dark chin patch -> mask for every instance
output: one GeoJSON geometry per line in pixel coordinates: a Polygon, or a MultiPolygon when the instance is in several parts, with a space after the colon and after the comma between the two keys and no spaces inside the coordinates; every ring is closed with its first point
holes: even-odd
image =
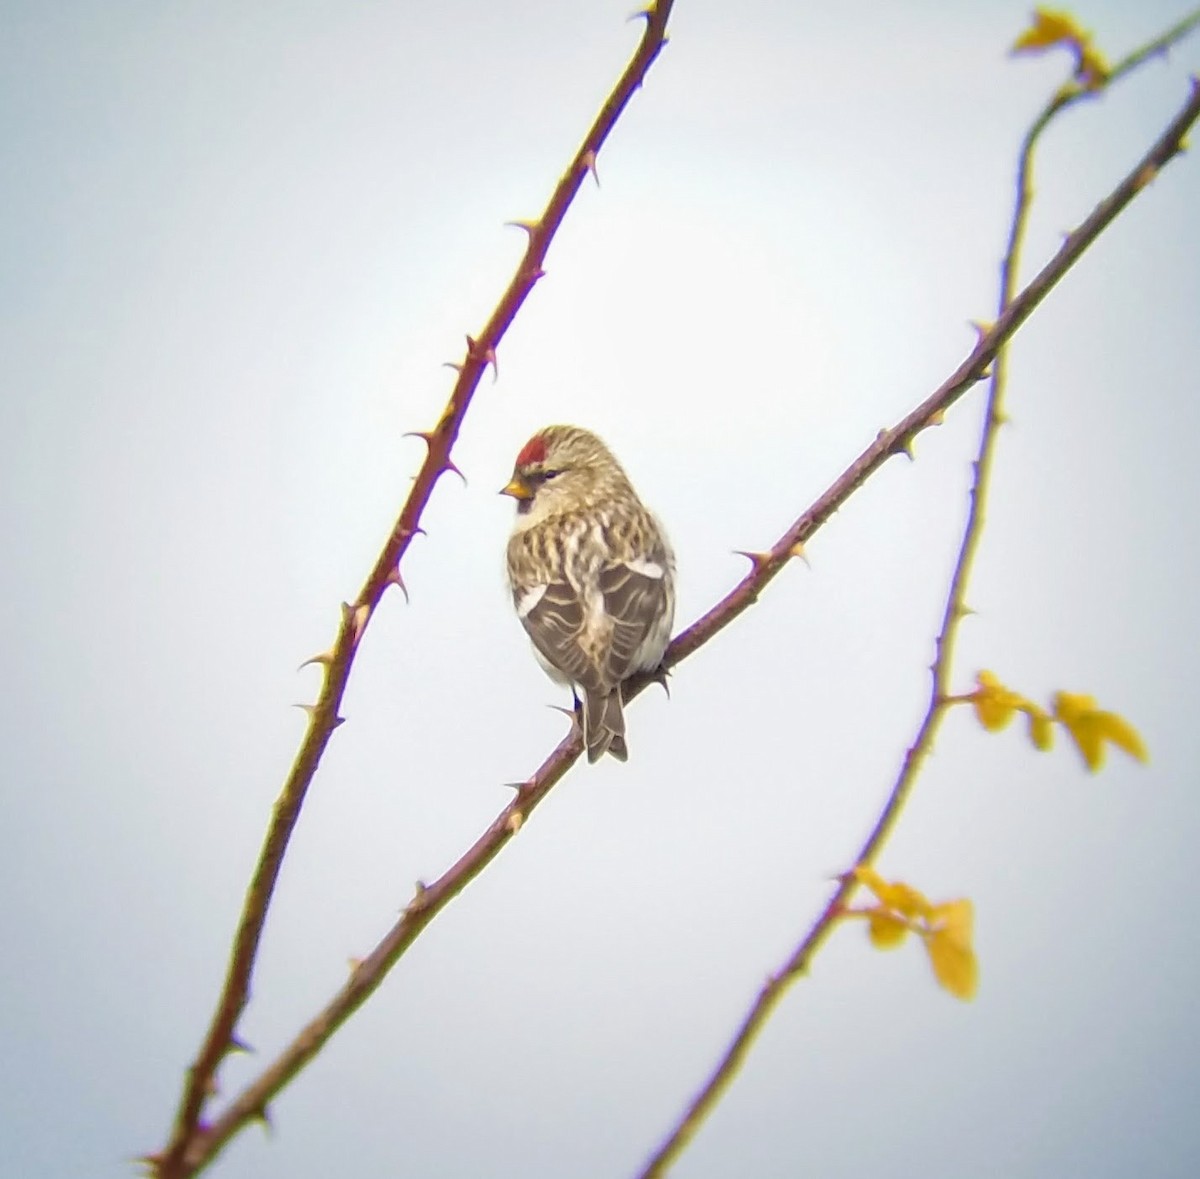
{"type": "Polygon", "coordinates": [[[517,513],[523,515],[529,512],[533,503],[533,496],[525,499],[521,499],[517,501],[517,513]]]}

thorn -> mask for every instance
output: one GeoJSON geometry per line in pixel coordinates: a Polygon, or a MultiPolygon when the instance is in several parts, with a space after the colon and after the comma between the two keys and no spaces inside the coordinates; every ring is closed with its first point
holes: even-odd
{"type": "Polygon", "coordinates": [[[441,469],[442,472],[451,472],[457,475],[462,481],[465,488],[467,485],[467,480],[465,476],[457,466],[451,459],[447,458],[444,463],[441,469]]]}
{"type": "Polygon", "coordinates": [[[552,710],[560,712],[569,717],[571,721],[571,735],[576,736],[582,735],[582,729],[581,710],[570,709],[555,705],[548,705],[552,710]]]}
{"type": "Polygon", "coordinates": [[[295,703],[293,706],[303,711],[308,717],[310,721],[313,719],[316,713],[316,704],[295,703]]]}
{"type": "Polygon", "coordinates": [[[915,455],[914,438],[910,437],[898,440],[892,450],[892,454],[904,454],[911,461],[915,461],[915,455]]]}
{"type": "Polygon", "coordinates": [[[998,410],[992,413],[991,420],[993,427],[998,428],[1011,423],[1011,417],[1002,411],[998,410]]]}
{"type": "Polygon", "coordinates": [[[331,732],[345,723],[346,718],[342,716],[334,716],[331,726],[331,732]]]}
{"type": "Polygon", "coordinates": [[[357,645],[361,637],[371,613],[372,608],[370,604],[365,602],[354,606],[344,602],[341,604],[342,614],[342,625],[349,631],[352,644],[357,645]]]}
{"type": "Polygon", "coordinates": [[[227,1053],[232,1054],[238,1053],[253,1054],[254,1050],[250,1045],[235,1035],[231,1035],[226,1050],[227,1053]]]}
{"type": "Polygon", "coordinates": [[[161,1165],[165,1160],[165,1153],[147,1153],[129,1160],[136,1165],[145,1168],[144,1175],[149,1179],[158,1174],[161,1165]]]}
{"type": "Polygon", "coordinates": [[[514,835],[518,833],[524,821],[524,816],[520,810],[514,810],[508,817],[505,824],[510,833],[514,835]]]}
{"type": "Polygon", "coordinates": [[[931,426],[939,426],[943,424],[945,420],[945,410],[937,410],[929,419],[928,424],[931,426]]]}
{"type": "Polygon", "coordinates": [[[531,239],[541,230],[541,222],[536,220],[514,219],[503,223],[507,227],[514,227],[525,231],[531,239]]]}
{"type": "Polygon", "coordinates": [[[594,179],[598,188],[600,184],[597,168],[597,155],[594,149],[590,149],[583,153],[581,161],[586,171],[590,172],[594,179]]]}
{"type": "Polygon", "coordinates": [[[396,585],[405,597],[406,604],[410,604],[410,597],[408,591],[398,567],[394,567],[388,574],[385,580],[385,587],[388,585],[396,585]]]}
{"type": "MultiPolygon", "coordinates": [[[[434,435],[431,431],[409,431],[402,434],[402,438],[414,437],[422,440],[426,443],[427,447],[432,447],[434,435]]],[[[454,366],[460,368],[462,366],[454,366]]]]}
{"type": "Polygon", "coordinates": [[[670,699],[670,691],[668,679],[671,671],[661,664],[652,671],[647,673],[648,682],[655,683],[662,687],[668,699],[670,699]]]}
{"type": "Polygon", "coordinates": [[[249,1116],[249,1121],[261,1123],[266,1134],[269,1137],[273,1136],[273,1128],[269,1112],[268,1107],[264,1105],[249,1116]]]}
{"type": "Polygon", "coordinates": [[[427,887],[424,881],[418,879],[415,883],[414,894],[412,899],[403,911],[405,914],[417,912],[424,907],[426,901],[427,887]]]}
{"type": "Polygon", "coordinates": [[[319,665],[325,667],[331,666],[333,660],[333,655],[332,651],[328,651],[320,653],[309,658],[304,661],[298,666],[297,671],[301,670],[310,665],[319,665]]]}
{"type": "Polygon", "coordinates": [[[971,320],[967,322],[974,330],[976,334],[976,348],[978,348],[985,338],[993,329],[995,325],[993,321],[971,320]]]}
{"type": "Polygon", "coordinates": [[[353,956],[348,959],[348,968],[352,974],[358,971],[361,967],[363,965],[364,959],[360,957],[355,957],[353,956]]]}
{"type": "Polygon", "coordinates": [[[977,615],[977,611],[963,603],[956,605],[955,612],[958,618],[962,618],[973,615],[977,615]]]}
{"type": "Polygon", "coordinates": [[[627,18],[627,23],[640,19],[645,19],[648,24],[654,14],[654,9],[652,5],[633,12],[627,18]]]}
{"type": "Polygon", "coordinates": [[[426,530],[419,525],[411,527],[401,527],[397,529],[397,535],[401,538],[411,538],[420,535],[428,535],[426,530]]]}
{"type": "Polygon", "coordinates": [[[759,552],[743,550],[733,550],[733,554],[742,556],[748,559],[751,563],[753,567],[753,571],[757,573],[761,568],[769,564],[773,555],[769,552],[759,552]]]}
{"type": "Polygon", "coordinates": [[[531,284],[538,282],[541,278],[545,277],[547,273],[543,267],[539,267],[530,273],[530,280],[531,284]]]}
{"type": "Polygon", "coordinates": [[[799,541],[788,549],[788,555],[800,559],[811,571],[812,567],[808,558],[804,544],[799,541]]]}
{"type": "Polygon", "coordinates": [[[442,367],[447,367],[452,369],[459,373],[461,373],[463,369],[463,365],[458,362],[449,361],[442,363],[442,367]]]}
{"type": "Polygon", "coordinates": [[[482,359],[485,367],[491,364],[494,375],[494,383],[498,378],[498,363],[495,349],[492,345],[485,349],[481,347],[479,342],[468,333],[466,337],[469,359],[482,359]]]}

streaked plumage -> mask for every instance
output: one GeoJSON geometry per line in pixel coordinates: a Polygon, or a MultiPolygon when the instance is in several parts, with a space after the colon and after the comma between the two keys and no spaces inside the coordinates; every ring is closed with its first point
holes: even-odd
{"type": "Polygon", "coordinates": [[[620,684],[634,673],[656,669],[669,641],[674,612],[674,557],[662,529],[637,496],[618,462],[594,434],[574,426],[550,426],[536,433],[521,450],[505,493],[517,499],[518,514],[506,554],[514,605],[543,667],[554,680],[571,684],[583,703],[583,732],[590,762],[608,752],[623,761],[627,756],[620,684]]]}

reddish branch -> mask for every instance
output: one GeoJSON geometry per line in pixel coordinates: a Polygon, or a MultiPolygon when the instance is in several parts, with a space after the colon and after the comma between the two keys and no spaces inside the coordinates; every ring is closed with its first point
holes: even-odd
{"type": "MultiPolygon", "coordinates": [[[[310,721],[274,810],[242,910],[223,987],[208,1032],[188,1072],[169,1142],[163,1151],[144,1160],[159,1179],[182,1179],[210,1160],[218,1144],[227,1138],[200,1120],[224,1056],[243,1047],[234,1033],[249,996],[249,985],[266,916],[285,853],[310,784],[333,731],[341,722],[339,712],[357,646],[388,586],[404,586],[398,569],[413,537],[421,532],[420,519],[440,476],[456,469],[450,455],[476,389],[488,364],[495,366],[497,349],[513,319],[544,272],[543,263],[549,247],[585,177],[594,170],[597,155],[666,41],[665,29],[674,0],[655,0],[643,14],[647,24],[638,46],[537,220],[519,223],[527,234],[526,250],[503,296],[477,338],[467,337],[467,349],[450,397],[435,427],[421,433],[428,451],[391,533],[353,603],[343,604],[341,621],[332,648],[310,660],[325,667],[324,681],[315,704],[306,708],[310,721]]],[[[262,1104],[250,1114],[265,1116],[262,1104]]],[[[228,1124],[227,1113],[217,1125],[228,1124]]]]}
{"type": "MultiPolygon", "coordinates": [[[[749,554],[752,567],[738,585],[672,643],[663,664],[670,669],[685,660],[749,607],[793,556],[890,456],[911,453],[913,440],[983,377],[1000,350],[1086,249],[1179,150],[1182,137],[1200,114],[1200,86],[1196,86],[1187,105],[1134,170],[1063,243],[1055,255],[979,340],[970,355],[938,389],[893,427],[882,432],[811,507],[788,528],[768,551],[749,554]]],[[[249,1122],[263,1118],[268,1104],[382,982],[389,971],[435,916],[498,855],[532,812],[580,756],[581,743],[574,729],[548,756],[472,846],[437,880],[419,890],[396,924],[367,957],[357,964],[346,983],[280,1055],[230,1103],[210,1127],[190,1139],[184,1174],[190,1174],[210,1160],[227,1141],[249,1122]]],[[[784,979],[802,971],[826,925],[819,924],[788,965],[767,986],[782,989],[784,979]]],[[[633,698],[654,681],[650,676],[632,683],[626,697],[633,698]]],[[[831,901],[821,921],[827,923],[836,911],[841,893],[831,901]]],[[[749,1042],[729,1060],[730,1077],[749,1042]]],[[[646,1175],[662,1173],[652,1164],[646,1175]]]]}
{"type": "MultiPolygon", "coordinates": [[[[870,864],[880,852],[908,798],[920,768],[931,749],[947,704],[948,683],[958,625],[965,612],[965,592],[982,529],[986,497],[998,428],[1003,419],[1001,408],[1007,349],[996,351],[970,496],[969,510],[937,640],[927,708],[880,815],[852,864],[870,864]]],[[[807,971],[814,956],[852,900],[858,882],[846,872],[823,909],[791,956],[764,984],[717,1065],[637,1179],[659,1179],[684,1150],[738,1072],[751,1046],[790,984],[807,971]]],[[[1044,109],[1022,144],[1017,174],[1017,196],[1009,240],[1001,270],[1000,325],[1062,256],[1071,239],[1019,298],[1014,299],[1017,267],[1032,196],[1032,157],[1038,138],[1052,117],[1082,95],[1059,93],[1044,109]]],[[[1101,204],[1071,238],[1080,238],[1083,249],[1182,148],[1182,138],[1200,114],[1200,80],[1193,80],[1192,96],[1183,111],[1114,193],[1101,204]]],[[[1141,50],[1110,75],[1110,80],[1151,55],[1151,50],[1141,50]]],[[[1200,21],[1192,16],[1166,37],[1180,37],[1200,21]]],[[[1154,43],[1153,53],[1163,50],[1168,42],[1166,38],[1154,43]]]]}

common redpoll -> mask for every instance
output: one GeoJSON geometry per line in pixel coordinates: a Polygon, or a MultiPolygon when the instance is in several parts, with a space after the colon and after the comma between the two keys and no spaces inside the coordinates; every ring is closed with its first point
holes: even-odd
{"type": "Polygon", "coordinates": [[[621,684],[633,674],[658,668],[670,637],[675,605],[673,552],[657,520],[640,501],[621,466],[598,437],[579,427],[560,425],[543,428],[528,441],[517,456],[512,478],[502,492],[517,499],[517,516],[507,549],[507,568],[517,615],[531,638],[536,657],[553,680],[570,684],[582,702],[582,729],[590,763],[608,752],[623,762],[627,757],[621,684]]]}

